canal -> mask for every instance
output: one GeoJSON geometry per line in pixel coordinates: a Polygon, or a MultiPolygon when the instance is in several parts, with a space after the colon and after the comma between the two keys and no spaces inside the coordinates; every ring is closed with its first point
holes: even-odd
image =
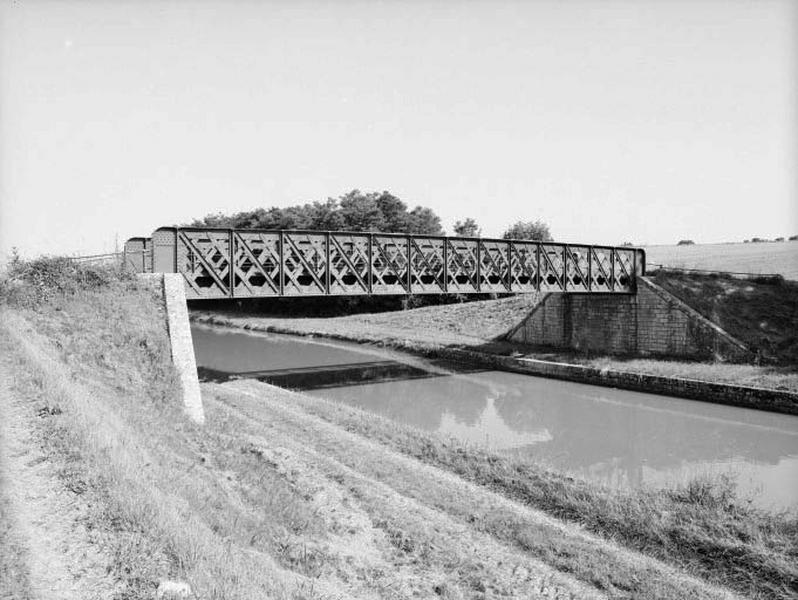
{"type": "Polygon", "coordinates": [[[592,481],[620,487],[671,486],[697,476],[731,476],[736,482],[739,495],[768,510],[798,507],[798,417],[491,370],[477,369],[444,361],[433,361],[370,346],[270,334],[260,334],[193,324],[192,331],[199,373],[203,381],[223,381],[233,378],[253,378],[347,404],[426,431],[434,432],[476,445],[515,454],[592,481]]]}

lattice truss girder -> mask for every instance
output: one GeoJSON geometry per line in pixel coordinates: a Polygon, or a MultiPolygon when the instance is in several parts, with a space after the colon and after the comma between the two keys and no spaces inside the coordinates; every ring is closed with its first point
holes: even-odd
{"type": "Polygon", "coordinates": [[[199,232],[179,231],[177,237],[177,270],[183,273],[187,286],[187,297],[215,298],[231,296],[230,275],[231,271],[230,248],[230,233],[211,230],[199,232]]]}
{"type": "Polygon", "coordinates": [[[164,248],[173,243],[175,269],[184,274],[189,298],[261,297],[272,296],[435,293],[534,292],[628,293],[634,290],[634,277],[641,268],[636,249],[502,240],[354,233],[335,233],[177,228],[157,230],[153,236],[156,247],[156,270],[173,270],[164,258],[164,248]]]}

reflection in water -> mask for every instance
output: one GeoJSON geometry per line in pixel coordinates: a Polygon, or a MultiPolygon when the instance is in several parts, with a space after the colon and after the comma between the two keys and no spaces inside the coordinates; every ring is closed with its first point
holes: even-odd
{"type": "Polygon", "coordinates": [[[500,372],[467,371],[455,365],[429,361],[354,345],[301,340],[289,337],[253,335],[194,326],[194,338],[198,364],[224,375],[269,377],[287,387],[314,390],[312,394],[336,400],[427,430],[524,456],[593,480],[615,485],[671,484],[699,474],[732,473],[743,495],[759,494],[754,500],[762,506],[798,506],[798,417],[500,372]]]}

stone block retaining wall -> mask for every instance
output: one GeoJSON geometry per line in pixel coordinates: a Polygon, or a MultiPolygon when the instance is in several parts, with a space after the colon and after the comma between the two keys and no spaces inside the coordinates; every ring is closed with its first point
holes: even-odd
{"type": "Polygon", "coordinates": [[[619,295],[548,294],[524,321],[507,335],[508,340],[520,343],[606,354],[652,356],[739,361],[750,360],[754,356],[743,344],[680,300],[645,277],[637,277],[637,294],[619,295]]]}

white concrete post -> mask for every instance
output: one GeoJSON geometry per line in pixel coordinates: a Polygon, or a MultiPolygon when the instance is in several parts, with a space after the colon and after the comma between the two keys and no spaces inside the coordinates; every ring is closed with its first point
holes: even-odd
{"type": "Polygon", "coordinates": [[[183,392],[183,399],[186,411],[191,419],[200,424],[204,424],[204,412],[201,397],[190,327],[183,279],[183,275],[179,273],[163,273],[163,285],[167,314],[167,321],[172,353],[172,359],[179,376],[183,392]]]}

